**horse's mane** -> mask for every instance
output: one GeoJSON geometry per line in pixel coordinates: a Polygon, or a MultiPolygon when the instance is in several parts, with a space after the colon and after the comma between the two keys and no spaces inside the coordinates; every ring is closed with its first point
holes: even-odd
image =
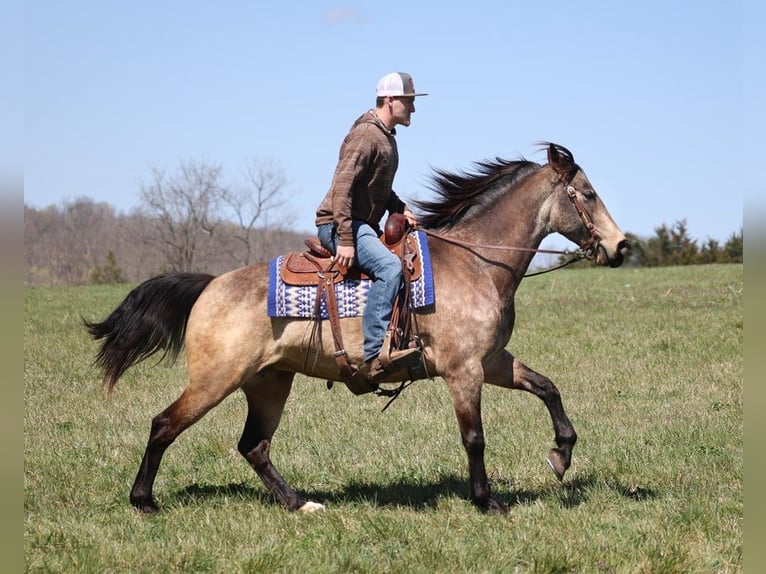
{"type": "Polygon", "coordinates": [[[432,181],[428,187],[438,195],[435,200],[419,200],[411,202],[422,212],[418,216],[419,225],[424,228],[449,228],[479,212],[486,206],[492,204],[498,196],[516,185],[530,174],[540,168],[540,164],[523,159],[511,161],[498,158],[474,163],[475,171],[455,173],[433,167],[432,181]],[[503,186],[496,185],[501,179],[505,181],[503,186]]]}

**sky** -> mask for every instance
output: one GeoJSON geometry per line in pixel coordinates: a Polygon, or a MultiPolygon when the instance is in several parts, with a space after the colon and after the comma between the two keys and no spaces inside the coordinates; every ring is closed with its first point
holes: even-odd
{"type": "MultiPolygon", "coordinates": [[[[389,71],[406,71],[428,96],[418,98],[411,126],[398,128],[400,163],[394,186],[404,200],[429,198],[430,169],[470,170],[474,162],[498,157],[546,162],[536,143],[551,140],[570,149],[623,231],[649,238],[658,226],[686,220],[689,235],[700,242],[710,238],[723,242],[742,227],[744,199],[762,197],[764,174],[758,143],[764,116],[761,105],[766,77],[755,71],[764,52],[755,50],[766,11],[762,2],[662,0],[517,2],[512,0],[459,2],[272,0],[103,2],[94,0],[24,3],[24,148],[3,144],[0,153],[23,164],[24,203],[37,208],[87,197],[126,213],[140,205],[140,188],[155,167],[174,172],[184,160],[222,165],[225,179],[236,183],[248,161],[270,161],[285,171],[287,203],[279,214],[292,229],[314,231],[314,211],[329,187],[341,142],[357,115],[374,106],[375,82],[389,71]]],[[[571,246],[557,235],[543,245],[571,246]]]]}

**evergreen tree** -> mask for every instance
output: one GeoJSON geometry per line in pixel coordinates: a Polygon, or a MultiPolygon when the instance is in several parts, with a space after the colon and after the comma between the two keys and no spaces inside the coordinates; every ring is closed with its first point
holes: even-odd
{"type": "Polygon", "coordinates": [[[90,272],[90,282],[96,284],[112,284],[126,282],[123,277],[121,268],[117,265],[114,253],[111,250],[107,253],[105,265],[98,265],[92,268],[90,272]]]}

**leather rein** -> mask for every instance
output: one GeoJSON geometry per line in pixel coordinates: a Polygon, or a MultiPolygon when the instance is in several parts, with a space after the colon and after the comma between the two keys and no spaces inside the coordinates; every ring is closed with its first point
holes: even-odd
{"type": "Polygon", "coordinates": [[[595,256],[595,252],[600,236],[589,213],[585,208],[577,193],[576,189],[570,182],[562,181],[566,188],[566,192],[570,201],[573,205],[590,236],[580,245],[580,249],[575,251],[532,248],[478,243],[460,240],[446,236],[428,229],[421,230],[426,234],[450,243],[470,248],[505,250],[560,255],[571,255],[570,259],[564,263],[541,271],[525,274],[524,277],[530,277],[550,272],[564,267],[583,259],[592,260],[595,256]]]}

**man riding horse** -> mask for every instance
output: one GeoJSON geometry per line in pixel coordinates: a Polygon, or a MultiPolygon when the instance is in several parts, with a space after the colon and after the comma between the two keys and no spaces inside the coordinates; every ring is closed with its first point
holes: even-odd
{"type": "Polygon", "coordinates": [[[379,357],[392,314],[393,304],[402,285],[402,262],[380,242],[380,222],[384,214],[402,213],[413,228],[418,224],[415,216],[393,190],[392,185],[398,165],[398,152],[395,138],[397,125],[409,126],[416,96],[428,95],[416,92],[410,74],[395,72],[381,78],[376,87],[376,108],[364,113],[355,121],[340,148],[339,159],[329,190],[317,209],[316,220],[319,240],[334,256],[335,262],[344,267],[355,265],[373,279],[362,319],[364,342],[364,362],[359,371],[372,382],[384,378],[390,369],[400,370],[415,366],[420,360],[420,349],[391,350],[389,363],[383,364],[379,357]]]}

